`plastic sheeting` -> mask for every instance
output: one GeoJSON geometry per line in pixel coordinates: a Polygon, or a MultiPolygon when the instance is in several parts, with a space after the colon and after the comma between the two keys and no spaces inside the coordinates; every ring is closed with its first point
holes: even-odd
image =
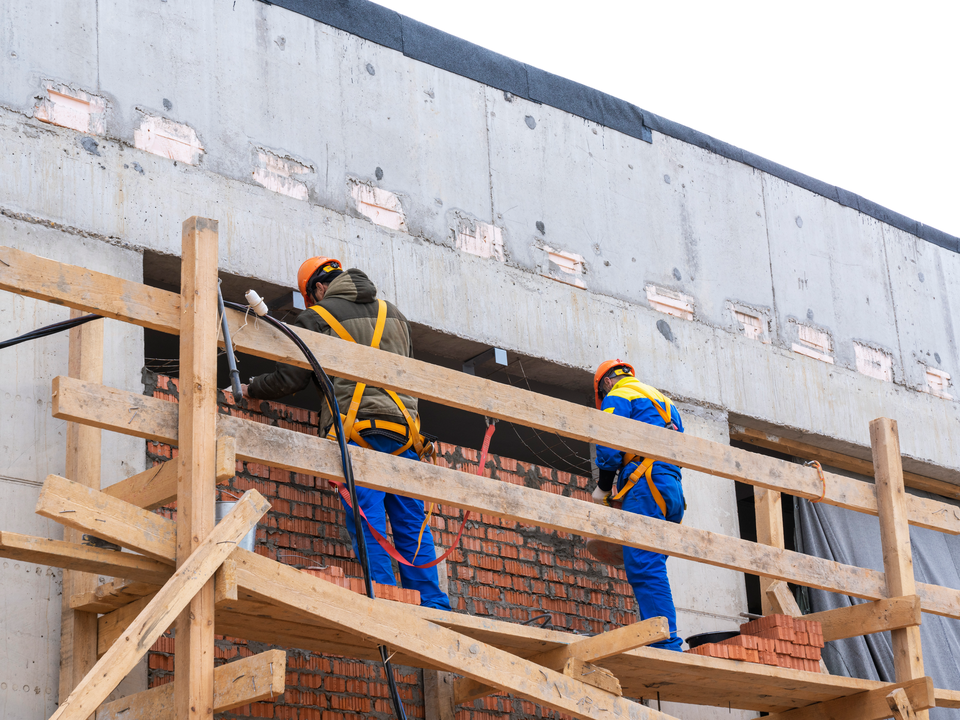
{"type": "MultiPolygon", "coordinates": [[[[883,560],[878,517],[798,499],[797,549],[804,553],[850,565],[883,571],[883,560]]],[[[822,657],[832,674],[893,682],[895,678],[890,632],[828,642],[822,657]]],[[[923,613],[921,635],[925,671],[933,680],[936,688],[960,689],[960,620],[923,613]]],[[[960,589],[960,537],[920,528],[910,527],[916,581],[960,589]]],[[[824,591],[808,589],[812,612],[816,612],[848,606],[866,601],[824,591]]],[[[935,720],[958,720],[960,710],[932,709],[929,716],[935,720]]],[[[919,496],[945,499],[924,493],[908,491],[919,496]]]]}

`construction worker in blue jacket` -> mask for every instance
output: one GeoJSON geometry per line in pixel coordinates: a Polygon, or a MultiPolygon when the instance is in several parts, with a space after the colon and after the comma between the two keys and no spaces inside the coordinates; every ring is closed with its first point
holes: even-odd
{"type": "MultiPolygon", "coordinates": [[[[596,445],[596,461],[599,471],[598,487],[593,494],[594,501],[610,505],[621,503],[624,511],[677,523],[681,522],[685,508],[680,468],[675,465],[647,459],[607,447],[596,445]]],[[[637,381],[633,366],[619,360],[609,360],[600,365],[594,377],[595,400],[597,408],[609,413],[682,432],[683,428],[679,413],[668,398],[654,388],[637,381]]],[[[660,616],[667,618],[671,637],[652,646],[678,651],[683,641],[677,636],[676,613],[666,569],[666,555],[624,546],[623,555],[627,578],[633,588],[642,620],[660,616]]]]}

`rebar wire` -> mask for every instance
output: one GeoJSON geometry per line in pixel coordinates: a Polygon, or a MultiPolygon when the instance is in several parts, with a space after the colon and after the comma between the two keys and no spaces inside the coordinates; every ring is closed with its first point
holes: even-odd
{"type": "MultiPolygon", "coordinates": [[[[547,444],[542,434],[534,428],[529,428],[538,441],[558,459],[575,468],[578,472],[589,475],[591,471],[589,459],[584,464],[584,460],[577,451],[568,445],[563,436],[552,434],[560,441],[551,445],[547,444]],[[565,456],[552,449],[560,446],[564,448],[571,454],[565,456]]],[[[512,429],[523,445],[545,466],[556,470],[543,456],[532,448],[523,438],[514,425],[510,423],[512,429]]],[[[520,359],[515,360],[519,368],[527,390],[533,392],[520,359]]],[[[504,373],[508,384],[515,387],[508,374],[504,373]]]]}

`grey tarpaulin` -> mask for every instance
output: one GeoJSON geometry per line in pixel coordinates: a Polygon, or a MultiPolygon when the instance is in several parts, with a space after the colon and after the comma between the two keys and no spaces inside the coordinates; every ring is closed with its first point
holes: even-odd
{"type": "MultiPolygon", "coordinates": [[[[884,571],[878,517],[798,499],[797,547],[801,552],[850,565],[884,571]]],[[[890,632],[829,642],[824,650],[823,658],[832,674],[895,682],[890,632]]],[[[925,671],[939,688],[960,689],[960,620],[923,613],[921,628],[922,647],[925,671]]],[[[960,589],[960,537],[914,527],[910,527],[916,581],[960,589]]],[[[813,612],[838,608],[865,601],[829,592],[808,589],[813,612]]],[[[960,710],[934,709],[929,716],[936,720],[958,720],[960,710]]],[[[909,490],[913,494],[945,501],[940,497],[909,490]]]]}

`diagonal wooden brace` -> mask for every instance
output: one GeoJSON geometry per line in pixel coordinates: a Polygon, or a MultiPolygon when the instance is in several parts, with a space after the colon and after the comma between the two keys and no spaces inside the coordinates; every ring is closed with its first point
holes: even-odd
{"type": "Polygon", "coordinates": [[[158,638],[210,578],[247,532],[252,529],[269,508],[269,504],[257,491],[249,490],[233,509],[202,542],[137,617],[126,632],[103,656],[52,716],[50,720],[82,720],[90,716],[116,686],[132,669],[158,638]]]}
{"type": "Polygon", "coordinates": [[[914,709],[927,709],[935,706],[935,699],[933,681],[928,677],[896,684],[887,685],[877,689],[815,704],[808,706],[766,716],[765,720],[884,720],[891,717],[891,707],[888,703],[888,697],[905,698],[914,709]]]}

